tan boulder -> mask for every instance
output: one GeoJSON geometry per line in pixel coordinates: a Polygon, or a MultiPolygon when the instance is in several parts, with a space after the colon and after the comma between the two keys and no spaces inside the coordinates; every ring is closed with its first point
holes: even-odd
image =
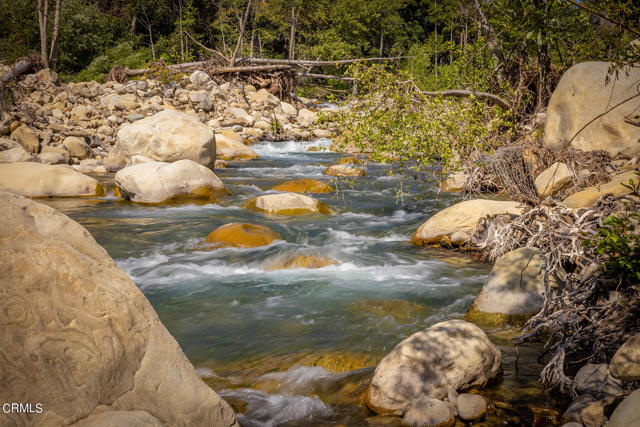
{"type": "Polygon", "coordinates": [[[257,211],[285,215],[294,215],[314,213],[331,214],[334,212],[321,202],[311,197],[295,193],[283,193],[279,194],[272,194],[256,197],[246,202],[245,207],[257,211]]]}
{"type": "Polygon", "coordinates": [[[227,189],[217,176],[208,168],[190,160],[180,160],[172,163],[158,162],[147,162],[124,168],[115,174],[115,182],[122,195],[134,202],[148,204],[176,203],[181,201],[202,200],[214,202],[228,193],[227,189]]]}
{"type": "Polygon", "coordinates": [[[312,269],[321,268],[333,265],[340,265],[337,261],[328,258],[312,255],[300,254],[292,256],[280,258],[270,263],[266,266],[266,270],[272,271],[277,270],[300,269],[312,269]]]}
{"type": "Polygon", "coordinates": [[[611,193],[615,196],[618,196],[631,193],[631,190],[622,184],[629,185],[629,180],[633,180],[637,184],[640,180],[640,175],[635,171],[632,170],[613,176],[611,180],[607,183],[596,186],[588,187],[565,198],[562,203],[566,206],[574,209],[592,207],[604,194],[611,193]]]}
{"type": "Polygon", "coordinates": [[[44,410],[40,413],[2,413],[3,425],[28,425],[65,426],[80,422],[82,426],[145,425],[238,426],[233,411],[214,391],[203,383],[175,340],[161,323],[150,303],[126,274],[118,268],[109,255],[82,226],[54,209],[10,193],[0,193],[0,257],[4,264],[0,272],[0,338],[2,342],[0,372],[0,401],[5,402],[39,402],[44,410]]]}
{"type": "Polygon", "coordinates": [[[70,159],[69,153],[64,146],[44,146],[41,151],[38,157],[42,163],[47,164],[68,164],[70,159]]]}
{"type": "Polygon", "coordinates": [[[412,244],[419,246],[424,245],[459,245],[469,240],[474,233],[478,222],[486,216],[501,214],[520,215],[524,211],[518,202],[477,199],[460,202],[437,213],[422,224],[416,231],[412,237],[412,244]],[[454,234],[457,238],[453,239],[454,234]]]}
{"type": "Polygon", "coordinates": [[[398,344],[390,353],[385,356],[377,367],[367,393],[366,405],[377,413],[402,415],[416,401],[422,397],[441,399],[447,396],[449,392],[485,386],[490,379],[499,375],[501,368],[501,353],[489,340],[485,333],[477,326],[461,320],[451,320],[438,323],[422,331],[415,333],[398,344]]]}
{"type": "Polygon", "coordinates": [[[604,150],[615,156],[619,154],[629,159],[640,152],[640,127],[627,122],[627,117],[633,117],[640,107],[640,99],[635,98],[618,105],[637,91],[637,83],[640,79],[640,68],[634,66],[619,73],[616,81],[616,75],[610,76],[610,82],[606,81],[611,62],[585,62],[573,66],[565,72],[553,93],[549,102],[544,134],[544,144],[554,150],[561,150],[572,138],[571,147],[583,151],[604,150]],[[606,114],[602,114],[613,106],[618,106],[606,114]],[[586,125],[584,130],[577,132],[586,125]]]}
{"type": "Polygon", "coordinates": [[[296,122],[302,126],[307,127],[312,125],[317,122],[318,118],[317,113],[311,111],[305,108],[299,110],[296,118],[296,122]]]}
{"type": "Polygon", "coordinates": [[[76,157],[81,160],[87,158],[91,154],[91,150],[89,146],[83,138],[70,136],[64,139],[63,144],[64,146],[72,157],[76,157]]]}
{"type": "Polygon", "coordinates": [[[321,181],[309,178],[301,178],[303,179],[290,180],[272,187],[271,190],[278,191],[299,193],[303,194],[310,193],[329,193],[334,192],[333,187],[321,181]]]}
{"type": "Polygon", "coordinates": [[[365,171],[361,169],[354,167],[350,166],[347,164],[341,164],[339,165],[333,165],[328,167],[325,171],[325,175],[340,176],[350,176],[348,177],[365,176],[365,171]]]}
{"type": "Polygon", "coordinates": [[[242,136],[230,130],[222,130],[216,134],[216,151],[218,159],[227,160],[246,160],[259,158],[258,157],[254,150],[244,144],[242,136]]]}
{"type": "Polygon", "coordinates": [[[37,154],[39,152],[40,144],[37,134],[26,125],[21,125],[11,132],[11,137],[18,142],[24,147],[26,151],[37,154]]]}
{"type": "Polygon", "coordinates": [[[0,163],[28,162],[32,161],[32,157],[22,146],[18,146],[4,151],[0,151],[0,163]]]}
{"type": "MultiPolygon", "coordinates": [[[[155,161],[164,162],[171,162],[184,159],[193,161],[212,168],[216,157],[215,138],[213,131],[195,117],[175,110],[165,110],[154,115],[124,126],[117,132],[117,142],[110,155],[111,160],[121,163],[120,167],[124,166],[128,158],[134,155],[142,155],[155,161]]],[[[111,169],[115,168],[112,164],[111,169]]]]}
{"type": "Polygon", "coordinates": [[[50,165],[32,162],[0,163],[0,190],[7,191],[29,197],[64,197],[87,196],[101,196],[105,193],[102,185],[93,178],[82,174],[67,166],[57,165],[50,165]]]}
{"type": "Polygon", "coordinates": [[[534,183],[537,193],[540,197],[544,197],[553,195],[562,190],[571,186],[574,175],[573,171],[564,163],[556,162],[537,176],[534,183]]]}
{"type": "Polygon", "coordinates": [[[297,110],[292,104],[282,101],[280,104],[282,110],[284,114],[288,116],[293,117],[297,116],[298,112],[297,110]]]}
{"type": "Polygon", "coordinates": [[[459,192],[463,190],[468,178],[468,174],[457,172],[459,173],[454,173],[448,176],[441,184],[441,191],[450,192],[459,192]]]}
{"type": "Polygon", "coordinates": [[[217,228],[206,237],[205,243],[211,244],[217,247],[237,247],[250,248],[268,245],[277,240],[281,240],[281,236],[267,226],[243,223],[230,223],[217,228]]]}
{"type": "Polygon", "coordinates": [[[58,74],[54,71],[48,68],[38,71],[36,74],[38,81],[42,82],[51,83],[55,83],[59,81],[59,79],[58,74]]]}
{"type": "Polygon", "coordinates": [[[280,105],[280,100],[275,96],[269,92],[265,89],[260,89],[252,96],[250,100],[252,104],[254,103],[260,106],[274,108],[280,105]]]}
{"type": "Polygon", "coordinates": [[[640,381],[640,334],[637,334],[632,337],[623,343],[621,347],[616,352],[609,363],[611,374],[614,378],[625,381],[640,381]]]}

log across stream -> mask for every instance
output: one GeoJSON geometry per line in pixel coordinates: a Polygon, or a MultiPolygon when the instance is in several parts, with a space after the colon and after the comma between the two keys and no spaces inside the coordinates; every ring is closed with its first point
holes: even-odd
{"type": "MultiPolygon", "coordinates": [[[[376,363],[403,338],[442,320],[463,317],[489,272],[490,266],[475,261],[469,255],[442,250],[413,248],[409,242],[411,235],[436,204],[435,187],[421,192],[419,198],[396,199],[397,181],[378,165],[368,165],[365,177],[336,184],[323,174],[326,165],[334,163],[341,155],[325,151],[306,151],[311,147],[328,147],[330,140],[320,140],[308,143],[263,143],[252,146],[261,159],[245,162],[230,162],[229,168],[215,171],[233,194],[219,204],[152,207],[136,205],[113,197],[89,200],[53,199],[45,201],[84,225],[148,297],[161,318],[205,380],[240,412],[239,419],[244,426],[307,425],[374,425],[382,421],[364,408],[361,400],[376,363]],[[255,213],[240,206],[246,199],[269,192],[272,186],[296,178],[315,178],[339,187],[339,192],[313,195],[335,210],[336,215],[278,216],[255,213]],[[203,246],[202,241],[212,230],[231,221],[268,225],[284,238],[267,246],[250,249],[214,249],[203,246]],[[340,263],[317,269],[271,269],[284,257],[298,254],[322,256],[340,263]]],[[[488,330],[488,334],[503,352],[504,380],[485,392],[498,408],[490,410],[488,422],[527,425],[553,423],[561,403],[553,400],[536,381],[542,365],[535,360],[540,348],[521,346],[518,365],[509,338],[516,334],[516,330],[488,330]]],[[[458,201],[458,197],[449,195],[439,199],[439,209],[458,201]]],[[[109,182],[114,176],[104,175],[99,179],[109,182]]]]}

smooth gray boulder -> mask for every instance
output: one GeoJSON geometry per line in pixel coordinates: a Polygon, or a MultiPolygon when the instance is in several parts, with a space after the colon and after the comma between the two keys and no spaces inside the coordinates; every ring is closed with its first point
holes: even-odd
{"type": "Polygon", "coordinates": [[[627,381],[640,381],[640,334],[636,334],[625,342],[616,352],[611,360],[609,365],[612,376],[620,380],[627,381]]]}
{"type": "Polygon", "coordinates": [[[609,422],[608,427],[637,427],[640,421],[640,390],[636,390],[625,398],[616,408],[612,414],[609,422]]]}

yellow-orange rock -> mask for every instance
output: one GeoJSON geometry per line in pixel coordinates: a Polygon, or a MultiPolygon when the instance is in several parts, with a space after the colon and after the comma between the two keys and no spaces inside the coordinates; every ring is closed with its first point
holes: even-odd
{"type": "Polygon", "coordinates": [[[270,194],[256,197],[251,199],[245,203],[245,207],[256,211],[284,215],[297,215],[314,213],[331,214],[335,213],[331,209],[321,202],[311,197],[296,193],[288,192],[290,193],[270,194]]]}
{"type": "Polygon", "coordinates": [[[334,191],[333,187],[321,181],[308,178],[301,178],[303,179],[292,180],[282,183],[271,188],[271,190],[288,192],[301,193],[303,194],[308,193],[329,193],[334,191]]]}
{"type": "Polygon", "coordinates": [[[208,243],[221,247],[241,247],[246,248],[264,246],[282,238],[279,234],[266,226],[246,223],[229,223],[218,228],[211,232],[204,241],[208,243]]]}
{"type": "Polygon", "coordinates": [[[365,176],[365,171],[361,169],[350,166],[347,164],[340,164],[338,165],[333,165],[328,167],[325,171],[325,175],[342,176],[348,176],[352,177],[359,176],[365,176]]]}
{"type": "Polygon", "coordinates": [[[320,268],[332,265],[340,265],[337,261],[327,258],[321,257],[317,257],[313,255],[296,255],[291,257],[279,259],[267,266],[267,270],[271,271],[275,270],[292,269],[311,269],[320,268]]]}

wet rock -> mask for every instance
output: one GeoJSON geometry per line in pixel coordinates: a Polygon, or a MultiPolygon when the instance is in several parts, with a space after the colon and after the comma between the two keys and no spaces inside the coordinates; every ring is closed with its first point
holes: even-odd
{"type": "Polygon", "coordinates": [[[175,340],[161,323],[151,305],[127,275],[117,267],[107,252],[97,244],[89,232],[77,223],[54,209],[10,193],[0,193],[0,258],[3,262],[0,296],[0,338],[3,344],[0,350],[1,360],[10,360],[11,364],[0,364],[0,375],[3,385],[0,389],[0,401],[11,402],[18,396],[26,402],[40,402],[45,410],[40,414],[3,413],[3,424],[65,426],[81,420],[90,425],[137,425],[138,420],[153,426],[155,420],[164,425],[217,426],[238,426],[233,412],[216,393],[202,382],[175,340]],[[99,415],[108,411],[126,411],[131,413],[99,415]]]}
{"type": "Polygon", "coordinates": [[[627,340],[616,352],[611,360],[609,365],[611,374],[614,378],[624,381],[640,381],[640,334],[636,334],[636,335],[627,340]]]}
{"type": "Polygon", "coordinates": [[[281,240],[281,236],[276,232],[266,226],[253,224],[241,223],[231,223],[222,226],[211,232],[205,239],[205,243],[211,244],[217,247],[239,247],[248,248],[268,245],[277,240],[281,240]]]}
{"type": "Polygon", "coordinates": [[[468,178],[468,175],[464,173],[453,173],[444,180],[441,185],[441,190],[447,192],[458,192],[462,191],[466,182],[468,178]]]}
{"type": "Polygon", "coordinates": [[[427,397],[422,397],[411,405],[403,417],[403,425],[414,427],[446,427],[453,426],[455,422],[454,414],[446,403],[440,400],[427,397]]]}
{"type": "Polygon", "coordinates": [[[397,299],[361,299],[349,304],[348,308],[350,312],[359,315],[365,314],[383,317],[389,315],[393,317],[396,321],[404,322],[414,320],[417,318],[423,318],[427,312],[425,307],[417,303],[405,300],[397,299]]]}
{"type": "Polygon", "coordinates": [[[32,162],[0,163],[0,190],[7,191],[29,197],[60,197],[83,196],[103,196],[103,187],[97,180],[82,174],[67,166],[53,165],[32,162]]]}
{"type": "Polygon", "coordinates": [[[312,269],[321,268],[333,265],[337,265],[340,264],[336,261],[328,258],[311,255],[296,255],[288,257],[283,257],[271,262],[266,266],[266,270],[272,271],[276,270],[299,269],[312,269]]]}
{"type": "Polygon", "coordinates": [[[334,191],[333,187],[321,181],[309,178],[301,178],[303,179],[290,180],[272,187],[271,190],[278,191],[290,192],[306,194],[307,193],[330,193],[334,191]]]}
{"type": "Polygon", "coordinates": [[[159,162],[181,160],[191,160],[202,165],[212,167],[216,158],[215,137],[212,130],[193,116],[173,110],[165,110],[154,115],[122,127],[117,134],[117,142],[110,156],[115,161],[111,163],[121,163],[120,167],[124,166],[127,159],[134,155],[142,155],[159,162]]]}
{"type": "Polygon", "coordinates": [[[216,151],[218,159],[227,160],[246,160],[255,159],[259,157],[254,150],[244,144],[242,136],[230,130],[223,130],[216,133],[216,151]]]}
{"type": "Polygon", "coordinates": [[[345,164],[343,165],[333,165],[328,167],[325,171],[325,175],[340,176],[348,176],[353,177],[360,176],[364,176],[365,174],[364,170],[357,168],[345,164]]]}
{"type": "Polygon", "coordinates": [[[507,253],[497,259],[480,293],[473,303],[467,314],[467,318],[473,321],[477,321],[503,324],[521,322],[541,310],[544,300],[545,286],[544,282],[545,262],[541,252],[535,248],[522,247],[507,253]]]}
{"type": "Polygon", "coordinates": [[[22,146],[18,146],[7,150],[0,151],[0,163],[28,162],[32,161],[32,157],[22,146]]]}
{"type": "Polygon", "coordinates": [[[460,394],[457,399],[456,403],[458,414],[463,420],[470,421],[475,421],[481,419],[485,415],[487,407],[486,401],[482,396],[474,394],[460,394]]]}
{"type": "Polygon", "coordinates": [[[38,156],[41,162],[45,164],[68,164],[70,159],[68,151],[62,146],[44,146],[38,156]]]}
{"type": "Polygon", "coordinates": [[[64,139],[63,144],[66,149],[71,156],[76,157],[81,160],[86,158],[90,155],[91,151],[90,147],[86,143],[83,138],[75,137],[71,136],[64,139]]]}
{"type": "Polygon", "coordinates": [[[21,144],[26,151],[37,154],[40,148],[40,142],[37,134],[26,125],[21,125],[14,130],[13,130],[11,134],[11,138],[21,144]]]}
{"type": "Polygon", "coordinates": [[[637,426],[640,419],[640,390],[636,390],[624,399],[616,408],[612,414],[609,422],[608,427],[633,427],[637,426]]]}
{"type": "Polygon", "coordinates": [[[630,194],[631,190],[623,185],[622,184],[628,185],[630,179],[637,183],[640,181],[636,172],[632,170],[613,176],[611,180],[607,183],[596,186],[588,187],[578,192],[571,195],[563,200],[562,204],[568,207],[573,208],[593,207],[603,194],[611,193],[615,196],[630,194]]]}
{"type": "Polygon", "coordinates": [[[437,213],[422,224],[417,230],[412,237],[412,244],[419,246],[424,245],[452,245],[451,236],[457,232],[463,232],[470,236],[475,232],[475,229],[479,221],[486,216],[502,214],[519,215],[522,213],[523,209],[518,202],[477,199],[460,202],[437,213]]]}
{"type": "Polygon", "coordinates": [[[280,194],[273,194],[261,196],[251,199],[246,203],[245,207],[258,211],[284,215],[294,215],[312,213],[332,214],[334,212],[321,202],[311,197],[295,193],[282,193],[280,194]]]}
{"type": "Polygon", "coordinates": [[[631,115],[640,107],[640,100],[636,99],[624,103],[607,114],[601,116],[578,133],[587,123],[602,114],[607,105],[618,105],[636,90],[637,81],[640,80],[640,68],[632,67],[625,73],[620,73],[618,79],[607,84],[606,80],[611,64],[607,62],[585,62],[573,66],[565,72],[553,93],[548,106],[544,134],[544,145],[556,151],[562,150],[572,137],[577,134],[571,143],[571,147],[582,151],[605,150],[614,156],[619,154],[629,159],[640,152],[640,128],[624,120],[631,115]]]}
{"type": "Polygon", "coordinates": [[[412,335],[397,345],[380,363],[377,367],[366,397],[366,403],[374,412],[403,414],[415,400],[423,396],[438,399],[446,397],[449,390],[460,390],[476,387],[481,387],[501,372],[501,353],[489,340],[485,333],[475,325],[461,320],[451,320],[442,322],[412,335]]]}
{"type": "Polygon", "coordinates": [[[221,169],[229,167],[227,161],[218,159],[218,160],[215,161],[214,165],[214,169],[221,169]]]}
{"type": "Polygon", "coordinates": [[[227,190],[222,182],[210,169],[190,160],[180,160],[172,163],[158,162],[147,162],[124,168],[115,174],[115,182],[123,196],[135,202],[149,204],[156,204],[194,200],[202,200],[213,202],[227,194],[227,190]]]}
{"type": "Polygon", "coordinates": [[[547,196],[553,195],[562,190],[571,186],[573,181],[574,174],[568,166],[563,163],[556,162],[537,176],[534,182],[535,187],[538,195],[543,198],[547,196]]]}

